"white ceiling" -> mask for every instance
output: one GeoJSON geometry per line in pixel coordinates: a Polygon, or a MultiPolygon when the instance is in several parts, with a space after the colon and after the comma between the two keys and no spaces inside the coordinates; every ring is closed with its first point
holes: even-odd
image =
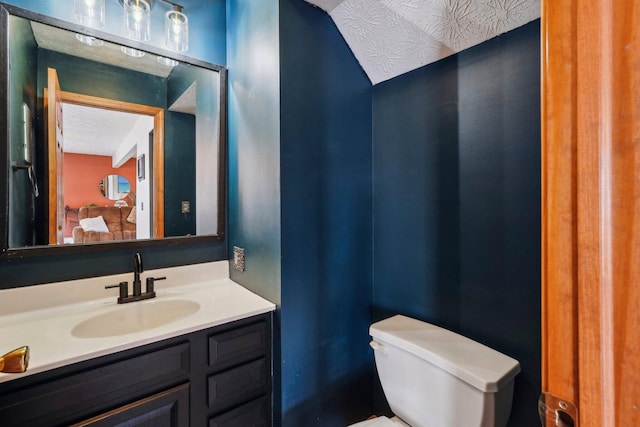
{"type": "Polygon", "coordinates": [[[539,18],[541,13],[540,0],[305,0],[328,12],[373,84],[382,82],[466,49],[539,18]]]}
{"type": "Polygon", "coordinates": [[[112,156],[131,131],[140,117],[149,117],[136,114],[127,113],[65,103],[63,109],[64,151],[68,153],[88,154],[106,156],[112,156]]]}

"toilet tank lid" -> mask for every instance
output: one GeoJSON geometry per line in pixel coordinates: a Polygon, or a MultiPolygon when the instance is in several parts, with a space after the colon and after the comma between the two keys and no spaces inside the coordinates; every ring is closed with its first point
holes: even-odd
{"type": "Polygon", "coordinates": [[[458,334],[434,325],[401,315],[397,315],[390,318],[372,324],[370,328],[370,335],[377,340],[397,347],[415,355],[431,363],[455,376],[478,389],[487,392],[496,392],[520,372],[520,366],[518,361],[484,345],[458,334]]]}

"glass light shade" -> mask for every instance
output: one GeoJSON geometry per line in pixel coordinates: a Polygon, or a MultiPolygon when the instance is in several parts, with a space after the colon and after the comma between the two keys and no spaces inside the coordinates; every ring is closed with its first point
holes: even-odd
{"type": "Polygon", "coordinates": [[[179,63],[178,61],[168,58],[160,56],[158,56],[157,59],[158,62],[163,65],[173,67],[178,65],[179,63]]]}
{"type": "Polygon", "coordinates": [[[143,51],[128,47],[122,46],[121,51],[125,54],[132,57],[137,58],[141,57],[145,55],[145,52],[143,51]]]}
{"type": "Polygon", "coordinates": [[[165,16],[165,43],[168,48],[176,51],[183,52],[188,50],[188,19],[186,15],[178,11],[168,11],[165,16]]]}
{"type": "Polygon", "coordinates": [[[96,28],[103,28],[105,24],[105,0],[75,0],[75,10],[74,15],[75,19],[78,23],[87,27],[96,28]]]}
{"type": "Polygon", "coordinates": [[[127,34],[128,37],[135,40],[146,41],[150,39],[150,3],[144,0],[124,0],[124,6],[127,34]]]}
{"type": "Polygon", "coordinates": [[[75,36],[77,40],[81,42],[90,46],[94,46],[96,47],[101,46],[104,44],[103,40],[98,39],[94,37],[89,36],[82,34],[76,34],[75,36]]]}

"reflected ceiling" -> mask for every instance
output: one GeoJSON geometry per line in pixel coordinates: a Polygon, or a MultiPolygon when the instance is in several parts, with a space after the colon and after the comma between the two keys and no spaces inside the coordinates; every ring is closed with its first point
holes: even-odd
{"type": "Polygon", "coordinates": [[[77,40],[74,33],[51,26],[38,23],[39,22],[31,22],[33,33],[38,46],[41,48],[107,64],[165,78],[169,75],[173,67],[160,63],[155,55],[148,55],[138,58],[134,58],[127,56],[121,51],[120,46],[112,43],[106,43],[101,46],[90,46],[77,40]]]}
{"type": "Polygon", "coordinates": [[[63,104],[64,148],[66,153],[88,154],[106,156],[113,156],[121,145],[127,138],[139,120],[143,120],[146,128],[152,130],[154,125],[152,117],[129,113],[71,104],[63,104]]]}
{"type": "Polygon", "coordinates": [[[328,12],[373,84],[384,81],[466,49],[539,18],[541,13],[540,0],[306,0],[328,12]]]}

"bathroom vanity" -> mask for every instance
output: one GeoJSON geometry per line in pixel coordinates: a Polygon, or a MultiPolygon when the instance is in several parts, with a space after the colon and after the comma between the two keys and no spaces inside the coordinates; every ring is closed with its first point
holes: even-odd
{"type": "Polygon", "coordinates": [[[224,274],[227,263],[223,261],[193,266],[171,268],[148,272],[149,276],[166,275],[167,281],[157,287],[157,299],[117,305],[114,290],[104,290],[105,284],[131,275],[121,275],[2,291],[1,308],[15,312],[0,317],[0,342],[3,348],[12,349],[18,342],[31,347],[30,367],[25,374],[0,374],[0,421],[9,426],[105,425],[150,426],[271,426],[272,362],[272,312],[274,305],[226,278],[214,278],[216,273],[224,274]],[[33,297],[38,293],[50,294],[65,292],[80,299],[69,303],[45,307],[46,296],[33,297]],[[187,302],[197,304],[198,310],[176,315],[171,311],[187,302]],[[156,315],[155,307],[163,312],[156,315]]]}

